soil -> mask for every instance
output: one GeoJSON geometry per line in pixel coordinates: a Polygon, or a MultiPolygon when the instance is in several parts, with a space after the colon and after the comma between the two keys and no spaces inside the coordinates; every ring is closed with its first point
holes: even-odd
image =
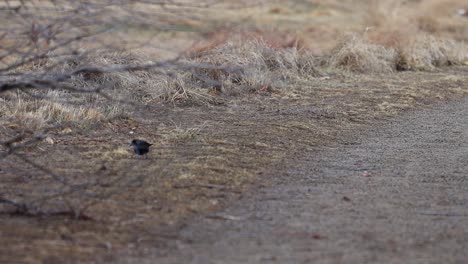
{"type": "MultiPolygon", "coordinates": [[[[451,106],[458,111],[445,113],[442,109],[412,115],[415,121],[391,119],[406,112],[463,97],[468,91],[468,67],[455,65],[432,72],[404,72],[386,75],[333,74],[291,86],[274,87],[269,91],[232,97],[219,95],[224,104],[206,106],[149,104],[135,110],[130,117],[106,121],[91,127],[72,126],[47,132],[54,144],[45,140],[16,152],[74,183],[103,182],[69,195],[58,195],[64,190],[47,172],[34,167],[13,155],[0,159],[0,194],[8,199],[41,206],[44,214],[32,215],[17,214],[9,204],[2,204],[0,210],[0,263],[77,263],[152,262],[159,258],[161,263],[203,262],[207,259],[229,262],[258,262],[257,257],[288,263],[287,257],[294,256],[299,261],[317,257],[331,262],[380,259],[431,252],[448,258],[445,262],[463,257],[459,250],[467,237],[459,225],[465,219],[456,204],[466,209],[465,182],[449,173],[468,171],[457,160],[462,158],[455,147],[466,147],[466,132],[461,103],[451,106]],[[147,158],[137,158],[131,151],[130,143],[133,138],[142,138],[154,144],[147,158]],[[447,171],[447,178],[438,177],[434,168],[424,172],[425,167],[437,165],[447,171]],[[70,208],[78,208],[88,220],[72,218],[70,208]],[[445,158],[436,162],[423,155],[432,153],[445,158]],[[403,150],[398,148],[398,139],[408,141],[403,150]],[[390,119],[395,127],[382,128],[390,119]],[[439,134],[429,134],[431,129],[439,134]]],[[[6,126],[0,128],[1,138],[10,138],[21,131],[6,126]]]]}
{"type": "Polygon", "coordinates": [[[173,240],[169,249],[153,250],[144,257],[122,257],[121,263],[465,263],[468,258],[466,247],[468,243],[468,98],[447,104],[439,104],[428,109],[412,112],[400,117],[366,126],[365,133],[350,133],[338,141],[320,148],[310,147],[271,169],[267,175],[268,181],[272,182],[271,186],[258,189],[219,213],[201,215],[197,220],[180,230],[178,238],[173,240]]]}

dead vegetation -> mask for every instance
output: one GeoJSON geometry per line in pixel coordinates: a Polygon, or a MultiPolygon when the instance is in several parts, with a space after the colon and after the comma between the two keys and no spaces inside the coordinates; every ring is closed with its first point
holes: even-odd
{"type": "Polygon", "coordinates": [[[397,53],[397,70],[433,70],[437,67],[458,64],[466,64],[468,59],[468,49],[462,36],[467,34],[466,19],[462,16],[458,15],[457,10],[464,9],[464,4],[459,1],[432,1],[428,0],[415,3],[405,3],[401,1],[372,1],[367,11],[366,20],[367,30],[365,36],[370,42],[384,46],[388,49],[394,49],[397,53]]]}
{"type": "MultiPolygon", "coordinates": [[[[465,46],[452,40],[438,39],[434,36],[422,35],[403,46],[387,47],[372,43],[362,36],[354,34],[346,37],[333,50],[323,65],[323,57],[314,56],[307,51],[294,48],[278,49],[270,47],[266,43],[254,40],[243,43],[229,42],[221,46],[184,59],[185,63],[194,65],[203,64],[218,66],[212,69],[199,68],[192,71],[177,69],[105,72],[87,72],[74,76],[68,81],[71,86],[78,89],[84,87],[89,90],[99,89],[115,99],[116,103],[104,104],[106,99],[92,93],[84,95],[80,92],[53,90],[10,93],[2,95],[2,122],[6,125],[13,123],[32,129],[41,128],[47,123],[79,122],[98,121],[124,114],[124,106],[119,101],[129,99],[144,105],[165,102],[180,104],[220,104],[226,99],[219,95],[236,96],[266,89],[270,91],[313,78],[320,78],[327,71],[345,70],[361,74],[388,73],[404,70],[433,70],[437,67],[464,64],[467,54],[465,46]]],[[[93,51],[68,60],[65,64],[53,69],[56,73],[71,71],[84,67],[117,67],[123,65],[139,65],[153,62],[142,60],[140,56],[126,52],[93,51]]],[[[22,71],[38,71],[56,63],[53,58],[44,59],[40,67],[36,64],[22,66],[22,71]]]]}
{"type": "MultiPolygon", "coordinates": [[[[283,159],[290,153],[305,147],[335,141],[339,132],[376,119],[396,115],[401,111],[466,94],[466,70],[467,50],[462,41],[466,27],[446,9],[433,1],[422,1],[411,6],[396,1],[389,7],[380,2],[364,17],[362,4],[355,7],[333,1],[320,3],[304,10],[289,6],[262,9],[269,14],[259,13],[255,6],[247,9],[254,14],[249,22],[256,24],[250,35],[227,27],[212,36],[201,31],[199,38],[207,38],[207,43],[199,46],[186,45],[175,60],[159,60],[140,50],[131,53],[127,47],[83,45],[71,52],[47,51],[35,59],[3,72],[0,78],[0,158],[2,181],[0,192],[16,204],[0,202],[7,213],[16,207],[16,215],[0,215],[5,223],[3,234],[25,238],[12,244],[0,240],[0,247],[8,250],[0,256],[14,256],[17,248],[30,239],[35,241],[31,255],[47,258],[58,248],[70,250],[56,254],[59,259],[69,254],[78,259],[132,247],[137,248],[161,240],[155,226],[169,226],[175,228],[191,215],[216,211],[251,186],[270,165],[283,159]],[[131,138],[143,137],[156,145],[148,160],[133,158],[128,146],[131,138]],[[346,12],[357,14],[364,22],[358,25],[332,24],[329,29],[320,26],[325,18],[349,17],[346,12]],[[264,14],[269,19],[278,19],[279,33],[265,33],[260,22],[264,14]],[[15,221],[25,215],[46,217],[50,223],[40,231],[44,223],[15,221]],[[281,20],[296,12],[302,18],[298,36],[292,33],[298,24],[281,20]],[[444,13],[430,18],[415,14],[420,6],[427,4],[427,10],[444,13]],[[50,171],[73,182],[65,189],[50,177],[50,171]],[[73,215],[90,221],[86,223],[74,222],[60,217],[73,215]],[[60,192],[77,189],[82,183],[86,194],[80,191],[65,195],[60,192]],[[58,86],[39,85],[37,80],[53,80],[58,86]],[[57,197],[42,203],[38,202],[45,194],[57,197]],[[344,34],[352,27],[359,28],[359,32],[344,34]],[[316,49],[334,43],[334,49],[316,49]],[[15,147],[19,156],[11,155],[11,147],[15,147]],[[307,23],[319,25],[312,30],[307,23]],[[404,25],[418,21],[415,27],[404,25]],[[30,137],[35,144],[25,144],[30,137]],[[42,172],[34,164],[44,166],[42,172]],[[33,162],[27,165],[22,157],[33,162]]],[[[159,41],[158,36],[144,44],[150,46],[159,41]]],[[[461,6],[460,1],[447,1],[454,7],[461,6]]],[[[200,24],[186,23],[192,30],[200,24]]],[[[11,58],[0,61],[11,65],[11,58]]],[[[174,33],[173,39],[183,34],[174,33]]]]}
{"type": "Polygon", "coordinates": [[[335,49],[330,56],[329,62],[329,66],[333,68],[339,68],[358,73],[390,73],[394,71],[396,67],[396,50],[390,49],[374,44],[366,42],[363,38],[352,34],[352,36],[346,37],[335,49]]]}

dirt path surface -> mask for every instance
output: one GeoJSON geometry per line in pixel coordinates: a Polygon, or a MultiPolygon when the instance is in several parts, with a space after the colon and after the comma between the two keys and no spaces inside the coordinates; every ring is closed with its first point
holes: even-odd
{"type": "Polygon", "coordinates": [[[322,149],[312,149],[298,158],[294,166],[272,173],[273,185],[259,190],[249,197],[242,199],[216,216],[202,217],[180,231],[180,239],[174,241],[168,251],[158,250],[144,260],[127,258],[121,260],[130,263],[460,263],[466,263],[468,257],[468,191],[468,100],[436,106],[429,110],[417,111],[370,128],[370,132],[352,137],[322,149]]]}

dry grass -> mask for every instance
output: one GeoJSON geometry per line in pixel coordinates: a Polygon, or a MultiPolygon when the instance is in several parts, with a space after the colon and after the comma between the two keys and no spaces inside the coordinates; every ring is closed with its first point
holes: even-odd
{"type": "MultiPolygon", "coordinates": [[[[375,39],[368,40],[367,36],[352,35],[345,38],[332,52],[328,61],[329,67],[334,68],[339,68],[358,73],[388,73],[397,70],[424,70],[429,71],[433,70],[437,67],[466,64],[468,57],[468,47],[464,44],[452,40],[439,38],[425,34],[419,34],[408,39],[398,41],[386,46],[375,44],[375,39]]],[[[402,39],[400,35],[398,38],[402,39]]]]}
{"type": "Polygon", "coordinates": [[[395,71],[396,55],[395,50],[386,48],[378,45],[366,42],[363,38],[356,35],[352,35],[345,38],[335,49],[332,53],[328,62],[330,67],[335,68],[339,68],[360,73],[387,73],[395,71]]]}
{"type": "MultiPolygon", "coordinates": [[[[0,133],[11,135],[21,128],[35,129],[54,124],[66,124],[67,128],[49,132],[54,144],[40,142],[37,148],[26,149],[25,155],[73,180],[125,178],[127,173],[145,178],[141,186],[131,186],[109,199],[89,208],[87,212],[98,220],[86,222],[51,217],[42,222],[2,214],[3,235],[19,238],[13,241],[0,241],[7,260],[11,256],[27,257],[19,248],[30,244],[30,255],[42,260],[54,256],[60,259],[92,258],[98,255],[110,255],[122,249],[132,250],[162,244],[158,227],[173,228],[193,215],[216,211],[259,179],[262,172],[301,148],[339,141],[337,135],[362,123],[399,114],[405,110],[467,94],[466,69],[457,67],[438,69],[438,67],[466,63],[466,48],[462,43],[464,27],[453,22],[459,19],[435,7],[432,12],[442,12],[444,17],[427,18],[411,16],[411,21],[420,21],[413,27],[405,26],[407,16],[395,11],[421,7],[416,3],[411,7],[394,2],[369,18],[363,19],[366,10],[363,3],[351,4],[338,1],[313,1],[309,10],[276,2],[275,9],[251,7],[248,12],[256,29],[271,25],[281,28],[280,40],[285,32],[296,32],[306,43],[292,46],[274,38],[261,37],[245,38],[231,38],[229,30],[211,44],[190,50],[181,62],[188,64],[207,63],[227,69],[199,69],[192,71],[171,68],[159,71],[92,73],[76,76],[67,83],[76,87],[100,88],[114,98],[135,102],[143,107],[132,108],[116,101],[108,101],[97,95],[62,91],[46,91],[30,90],[31,94],[19,93],[1,94],[0,105],[0,133]],[[143,138],[154,144],[147,160],[135,158],[128,145],[132,138],[143,138]],[[341,40],[335,47],[322,58],[312,54],[323,53],[299,47],[327,47],[352,28],[360,31],[341,40]],[[79,130],[72,127],[101,122],[100,128],[79,130]],[[126,113],[139,117],[109,121],[109,117],[126,113]]],[[[48,58],[26,66],[22,71],[33,73],[52,67],[53,71],[60,72],[84,66],[113,66],[144,63],[154,59],[138,53],[99,50],[84,52],[75,58],[48,58]]],[[[0,185],[2,193],[21,198],[26,194],[43,195],[45,176],[12,157],[0,161],[5,180],[0,185]]],[[[234,21],[236,17],[245,18],[243,11],[230,10],[225,13],[234,21]]],[[[421,6],[431,3],[438,7],[436,1],[420,1],[421,6]]],[[[209,22],[219,26],[218,21],[211,17],[209,22]]],[[[174,39],[184,34],[174,33],[174,39]]],[[[285,165],[294,166],[293,161],[285,165]]]]}
{"type": "Polygon", "coordinates": [[[455,64],[466,64],[468,57],[468,48],[463,42],[468,30],[465,18],[457,14],[457,10],[467,5],[464,1],[451,0],[437,1],[425,1],[410,3],[398,1],[372,1],[368,9],[365,21],[369,29],[365,36],[371,43],[375,43],[397,51],[397,68],[405,70],[433,70],[437,67],[455,64]]]}
{"type": "MultiPolygon", "coordinates": [[[[87,102],[83,104],[70,104],[70,100],[64,99],[71,96],[69,94],[59,91],[48,91],[38,96],[31,96],[30,94],[14,93],[4,94],[0,99],[0,124],[13,127],[20,127],[23,129],[34,131],[49,125],[65,124],[86,125],[91,123],[100,121],[106,118],[113,117],[121,113],[121,109],[116,105],[104,107],[96,105],[92,105],[87,102]]],[[[79,98],[79,101],[86,101],[83,98],[79,98]]]]}
{"type": "Polygon", "coordinates": [[[199,125],[201,126],[197,126],[188,128],[183,128],[179,126],[177,126],[174,128],[170,129],[163,134],[163,139],[169,143],[184,143],[196,140],[199,136],[203,129],[205,125],[199,125]]]}
{"type": "MultiPolygon", "coordinates": [[[[70,82],[75,86],[79,88],[85,87],[89,89],[94,89],[98,88],[103,90],[117,99],[124,100],[129,99],[141,102],[146,102],[152,99],[152,96],[146,92],[159,86],[157,81],[159,77],[157,72],[147,71],[112,71],[104,73],[85,73],[74,77],[70,82]]],[[[63,65],[59,65],[58,71],[67,71],[87,66],[96,67],[117,67],[127,65],[140,65],[150,63],[149,59],[144,61],[143,56],[126,52],[119,52],[108,50],[92,50],[89,52],[84,52],[80,55],[69,60],[63,65]]]]}
{"type": "Polygon", "coordinates": [[[456,42],[452,40],[437,38],[433,36],[425,35],[420,35],[402,44],[399,48],[400,59],[411,69],[420,70],[432,70],[438,67],[459,64],[465,64],[468,59],[468,48],[465,44],[456,42]]]}
{"type": "MultiPolygon", "coordinates": [[[[460,0],[429,1],[412,2],[397,0],[393,1],[369,1],[364,5],[317,1],[299,8],[286,4],[276,4],[262,8],[253,6],[243,11],[250,15],[255,26],[249,30],[226,26],[219,26],[202,34],[207,40],[202,46],[190,46],[185,63],[206,63],[240,69],[233,71],[201,69],[193,72],[170,69],[158,71],[115,72],[79,75],[71,81],[77,87],[102,88],[117,100],[132,100],[144,104],[167,102],[179,104],[210,105],[224,103],[226,99],[218,95],[239,95],[262,91],[271,91],[312,78],[322,76],[320,60],[304,47],[317,47],[322,42],[330,43],[320,24],[312,26],[314,19],[322,23],[326,20],[330,30],[340,28],[342,34],[351,28],[361,28],[361,33],[350,34],[340,40],[327,55],[326,70],[342,69],[358,73],[388,73],[397,70],[433,70],[437,67],[458,64],[466,64],[468,60],[468,48],[461,42],[467,34],[466,18],[456,14],[456,10],[467,7],[465,2],[460,0]],[[282,30],[280,34],[262,27],[263,23],[284,19],[290,13],[298,14],[302,18],[301,27],[291,21],[276,25],[282,30]],[[344,17],[355,24],[345,25],[338,17],[344,17]],[[288,27],[297,28],[296,33],[288,32],[288,27]],[[348,12],[362,20],[348,17],[348,12]],[[316,32],[322,32],[320,37],[313,38],[316,32]],[[311,18],[310,25],[305,18],[311,18]],[[333,17],[335,22],[328,23],[333,17]]],[[[90,96],[82,98],[80,107],[68,106],[59,102],[31,111],[35,107],[23,107],[29,98],[25,96],[17,103],[5,98],[4,112],[11,116],[15,115],[22,124],[28,123],[35,127],[51,122],[95,119],[100,120],[110,112],[114,114],[121,105],[107,110],[92,104],[99,100],[90,96]],[[50,114],[40,112],[49,109],[50,114]]],[[[84,52],[76,58],[51,58],[38,61],[20,70],[25,71],[39,71],[56,64],[55,70],[60,72],[83,66],[114,66],[150,62],[149,58],[143,58],[142,54],[99,50],[90,52],[84,52]]],[[[246,18],[234,10],[226,13],[228,22],[246,18]]],[[[32,106],[40,99],[33,99],[32,106]]],[[[337,33],[333,32],[335,41],[337,33]]]]}
{"type": "MultiPolygon", "coordinates": [[[[193,71],[170,69],[159,71],[112,72],[106,73],[87,73],[76,76],[70,80],[70,84],[78,88],[100,89],[118,101],[127,100],[146,105],[159,102],[168,102],[182,104],[206,105],[223,103],[222,95],[234,96],[256,92],[271,92],[321,76],[323,71],[345,70],[357,73],[389,73],[398,70],[433,70],[437,67],[465,63],[468,57],[467,47],[461,43],[454,41],[423,34],[385,46],[373,43],[378,42],[369,35],[352,34],[344,38],[330,54],[325,69],[320,63],[321,59],[306,51],[293,48],[274,48],[262,41],[253,40],[242,43],[229,42],[225,44],[186,58],[182,62],[189,64],[205,63],[224,68],[218,69],[200,69],[193,71]]],[[[48,124],[73,123],[82,124],[99,121],[124,113],[125,107],[119,103],[103,104],[105,100],[97,95],[74,93],[63,91],[33,91],[33,94],[12,94],[2,96],[1,119],[4,124],[13,122],[33,130],[48,124]]],[[[33,72],[52,67],[55,72],[61,72],[85,66],[116,66],[149,63],[140,56],[126,52],[95,51],[90,53],[85,52],[77,58],[70,59],[58,58],[45,59],[20,69],[24,72],[33,72]]]]}
{"type": "Polygon", "coordinates": [[[242,93],[246,91],[251,92],[265,86],[280,86],[286,81],[293,81],[296,79],[300,79],[319,76],[315,63],[316,59],[311,55],[296,48],[276,49],[271,47],[263,41],[252,40],[242,43],[235,43],[231,42],[208,51],[202,52],[195,57],[194,61],[197,62],[207,63],[218,66],[223,66],[238,69],[238,70],[231,72],[220,70],[202,70],[195,73],[220,84],[215,84],[210,88],[225,92],[230,95],[242,93]]]}

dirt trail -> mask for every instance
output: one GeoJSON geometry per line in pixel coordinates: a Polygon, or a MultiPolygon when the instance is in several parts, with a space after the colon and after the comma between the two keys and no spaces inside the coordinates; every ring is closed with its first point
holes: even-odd
{"type": "Polygon", "coordinates": [[[468,255],[468,99],[408,114],[372,128],[363,135],[357,135],[335,145],[304,153],[294,165],[272,174],[273,186],[260,189],[254,195],[244,198],[217,215],[223,219],[202,217],[180,231],[180,240],[174,241],[170,250],[164,251],[158,250],[143,260],[127,258],[121,260],[128,263],[466,263],[468,255]]]}

